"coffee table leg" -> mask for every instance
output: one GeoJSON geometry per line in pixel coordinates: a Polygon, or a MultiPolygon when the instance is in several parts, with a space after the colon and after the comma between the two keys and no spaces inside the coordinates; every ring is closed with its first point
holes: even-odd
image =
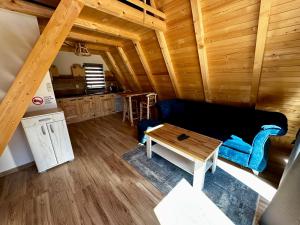
{"type": "Polygon", "coordinates": [[[199,161],[195,161],[194,167],[193,182],[193,187],[197,189],[202,190],[204,186],[205,173],[206,163],[206,162],[199,161]]]}
{"type": "Polygon", "coordinates": [[[211,172],[214,173],[216,170],[217,165],[218,153],[219,149],[216,149],[216,150],[213,156],[213,163],[211,168],[211,172]]]}
{"type": "Polygon", "coordinates": [[[146,146],[147,150],[147,158],[150,158],[148,159],[152,158],[152,148],[151,150],[152,146],[152,138],[151,137],[147,135],[147,142],[146,146]]]}

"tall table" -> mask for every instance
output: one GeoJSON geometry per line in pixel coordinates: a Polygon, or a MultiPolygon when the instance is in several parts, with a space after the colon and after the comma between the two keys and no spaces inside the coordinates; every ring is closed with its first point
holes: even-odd
{"type": "MultiPolygon", "coordinates": [[[[128,107],[129,113],[129,120],[132,127],[134,125],[133,120],[132,103],[132,98],[135,97],[141,96],[145,96],[150,93],[152,92],[129,92],[127,93],[122,93],[119,95],[123,97],[123,104],[126,104],[126,98],[128,98],[128,103],[129,103],[128,107]]],[[[123,108],[124,110],[124,107],[123,108]]]]}
{"type": "Polygon", "coordinates": [[[206,171],[211,168],[213,174],[215,172],[219,146],[223,143],[216,139],[191,131],[166,123],[161,125],[160,125],[146,131],[147,139],[147,157],[152,158],[152,151],[179,167],[193,175],[193,186],[200,190],[203,188],[206,171]],[[177,137],[182,134],[186,134],[189,138],[182,140],[178,140],[177,137]],[[152,141],[156,142],[157,144],[152,146],[152,141]]]}

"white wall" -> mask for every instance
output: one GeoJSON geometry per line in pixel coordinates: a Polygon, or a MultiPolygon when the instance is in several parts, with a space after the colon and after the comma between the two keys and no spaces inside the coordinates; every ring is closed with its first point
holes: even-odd
{"type": "Polygon", "coordinates": [[[53,63],[57,68],[59,72],[59,74],[64,75],[70,75],[71,73],[71,66],[74,64],[78,64],[82,65],[84,63],[94,63],[103,64],[104,71],[109,69],[108,68],[103,59],[100,55],[92,55],[87,57],[83,56],[78,56],[71,52],[59,52],[59,53],[53,63]]]}
{"type": "MultiPolygon", "coordinates": [[[[2,9],[0,9],[0,47],[1,51],[0,58],[0,100],[4,97],[10,86],[14,80],[16,75],[20,69],[40,34],[36,17],[26,15],[17,13],[2,9]]],[[[20,124],[3,154],[0,157],[0,173],[7,170],[26,164],[33,161],[33,158],[27,141],[23,129],[20,124]]],[[[34,111],[47,108],[53,108],[57,107],[49,73],[47,73],[41,85],[36,94],[36,95],[44,99],[43,105],[34,105],[32,102],[29,106],[28,111],[34,111]]]]}

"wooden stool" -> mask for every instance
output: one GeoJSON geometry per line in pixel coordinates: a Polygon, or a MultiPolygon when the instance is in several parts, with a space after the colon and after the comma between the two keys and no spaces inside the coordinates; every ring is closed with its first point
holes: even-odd
{"type": "MultiPolygon", "coordinates": [[[[123,121],[124,123],[127,118],[130,122],[131,120],[130,121],[129,109],[130,105],[129,104],[129,99],[127,98],[123,98],[123,121]]],[[[139,119],[138,118],[139,113],[138,109],[139,111],[138,104],[138,100],[134,98],[131,99],[132,108],[132,112],[133,120],[139,119]]]]}
{"type": "Polygon", "coordinates": [[[147,114],[147,119],[150,119],[150,108],[154,106],[156,102],[156,98],[157,94],[155,93],[151,93],[146,95],[146,101],[141,101],[140,104],[140,120],[142,120],[143,116],[143,110],[145,107],[147,114]]]}

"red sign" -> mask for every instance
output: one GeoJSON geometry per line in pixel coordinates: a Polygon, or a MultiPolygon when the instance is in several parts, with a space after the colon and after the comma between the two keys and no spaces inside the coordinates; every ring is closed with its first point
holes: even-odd
{"type": "Polygon", "coordinates": [[[32,103],[35,105],[42,105],[44,101],[42,97],[36,96],[32,98],[32,103]]]}

